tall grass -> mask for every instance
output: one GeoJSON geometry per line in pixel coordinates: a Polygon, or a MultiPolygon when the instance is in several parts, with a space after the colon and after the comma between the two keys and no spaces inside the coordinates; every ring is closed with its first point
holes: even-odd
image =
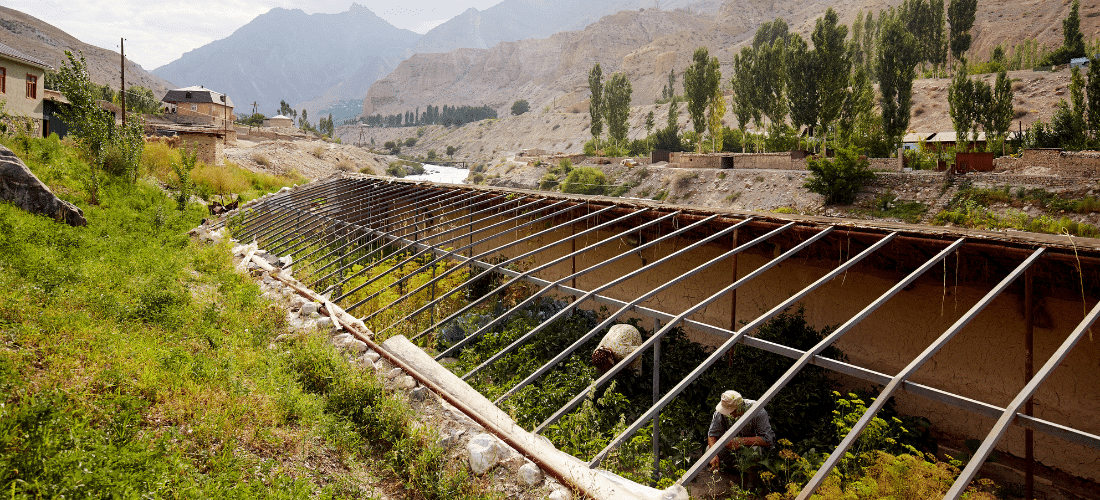
{"type": "MultiPolygon", "coordinates": [[[[198,193],[207,198],[214,195],[223,196],[238,195],[245,200],[254,199],[267,192],[274,191],[284,187],[309,181],[296,172],[280,175],[252,172],[227,161],[224,166],[216,166],[200,162],[192,172],[191,177],[198,193]]],[[[180,161],[180,151],[162,142],[150,142],[146,146],[142,159],[143,171],[173,189],[179,182],[171,167],[172,163],[180,161]]]]}
{"type": "MultiPolygon", "coordinates": [[[[323,340],[311,337],[282,349],[269,347],[285,327],[285,313],[259,297],[257,285],[234,270],[227,246],[195,245],[185,234],[206,212],[195,203],[177,211],[169,194],[152,182],[107,182],[101,189],[99,206],[87,205],[75,179],[85,167],[74,151],[54,139],[35,139],[13,146],[28,165],[58,193],[84,210],[89,226],[77,229],[0,202],[0,488],[5,498],[112,497],[194,498],[257,497],[300,498],[360,497],[384,477],[406,490],[400,495],[415,498],[459,498],[483,496],[482,485],[469,482],[462,466],[449,465],[431,433],[415,429],[413,414],[398,397],[383,393],[377,380],[351,369],[323,340]],[[310,383],[324,366],[325,387],[310,383]]],[[[145,163],[153,172],[174,152],[154,148],[145,163]]]]}

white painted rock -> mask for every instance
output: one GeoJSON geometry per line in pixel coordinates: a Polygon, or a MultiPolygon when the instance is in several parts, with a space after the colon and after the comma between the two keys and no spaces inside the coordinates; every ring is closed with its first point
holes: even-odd
{"type": "Polygon", "coordinates": [[[543,474],[539,467],[532,463],[528,462],[519,468],[518,473],[519,478],[522,484],[529,488],[537,485],[541,483],[543,479],[543,474]]]}
{"type": "Polygon", "coordinates": [[[572,500],[572,493],[568,490],[563,488],[554,490],[548,497],[549,500],[572,500]]]}
{"type": "Polygon", "coordinates": [[[498,463],[500,456],[501,446],[495,438],[488,434],[479,434],[471,439],[467,444],[467,449],[471,470],[477,475],[481,475],[491,469],[498,463]]]}
{"type": "Polygon", "coordinates": [[[301,315],[308,316],[312,314],[317,313],[321,306],[318,302],[309,302],[302,305],[300,313],[301,315]]]}
{"type": "Polygon", "coordinates": [[[386,373],[385,378],[388,379],[393,379],[403,375],[403,371],[399,368],[395,367],[386,373]]]}
{"type": "Polygon", "coordinates": [[[343,347],[354,353],[361,353],[366,351],[367,347],[366,343],[358,339],[353,338],[346,343],[343,347]]]}
{"type": "Polygon", "coordinates": [[[410,390],[416,387],[416,382],[414,378],[410,376],[406,375],[397,378],[395,384],[396,388],[404,390],[410,390]]]}
{"type": "Polygon", "coordinates": [[[322,330],[331,329],[333,326],[333,324],[330,317],[322,317],[317,320],[317,327],[322,330]]]}
{"type": "Polygon", "coordinates": [[[364,356],[372,363],[377,362],[380,357],[378,353],[368,349],[368,350],[364,356]]]}

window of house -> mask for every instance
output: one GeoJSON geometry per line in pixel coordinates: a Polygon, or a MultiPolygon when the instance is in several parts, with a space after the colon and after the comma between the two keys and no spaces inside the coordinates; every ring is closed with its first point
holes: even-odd
{"type": "Polygon", "coordinates": [[[191,111],[197,111],[197,104],[191,104],[191,111]]]}
{"type": "Polygon", "coordinates": [[[32,99],[37,99],[37,76],[29,74],[27,74],[27,81],[26,97],[32,99]]]}
{"type": "Polygon", "coordinates": [[[6,93],[6,68],[0,66],[0,93],[6,93]]]}

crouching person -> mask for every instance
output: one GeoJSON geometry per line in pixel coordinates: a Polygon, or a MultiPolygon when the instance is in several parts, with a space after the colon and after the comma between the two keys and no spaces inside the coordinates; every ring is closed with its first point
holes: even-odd
{"type": "MultiPolygon", "coordinates": [[[[748,422],[738,435],[725,444],[725,448],[709,463],[714,470],[724,465],[727,468],[733,468],[736,464],[732,457],[730,452],[745,446],[771,447],[776,439],[766,411],[762,407],[748,422]]],[[[729,389],[723,393],[714,413],[708,433],[708,449],[716,445],[718,441],[749,408],[756,401],[743,399],[739,393],[729,389]]]]}

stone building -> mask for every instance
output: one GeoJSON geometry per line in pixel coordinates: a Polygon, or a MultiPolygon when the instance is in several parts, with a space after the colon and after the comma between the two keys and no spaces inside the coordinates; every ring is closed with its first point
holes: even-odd
{"type": "Polygon", "coordinates": [[[280,114],[273,117],[264,119],[262,125],[263,127],[282,128],[286,128],[293,127],[293,119],[289,117],[280,114]]]}
{"type": "Polygon", "coordinates": [[[9,125],[23,126],[30,135],[39,135],[43,126],[44,72],[53,68],[45,62],[21,52],[0,42],[0,100],[4,101],[4,112],[9,116],[9,125]]]}
{"type": "Polygon", "coordinates": [[[231,127],[234,118],[233,103],[228,96],[200,86],[192,86],[168,91],[161,100],[167,112],[165,116],[177,123],[195,125],[207,125],[222,129],[231,127]]]}

